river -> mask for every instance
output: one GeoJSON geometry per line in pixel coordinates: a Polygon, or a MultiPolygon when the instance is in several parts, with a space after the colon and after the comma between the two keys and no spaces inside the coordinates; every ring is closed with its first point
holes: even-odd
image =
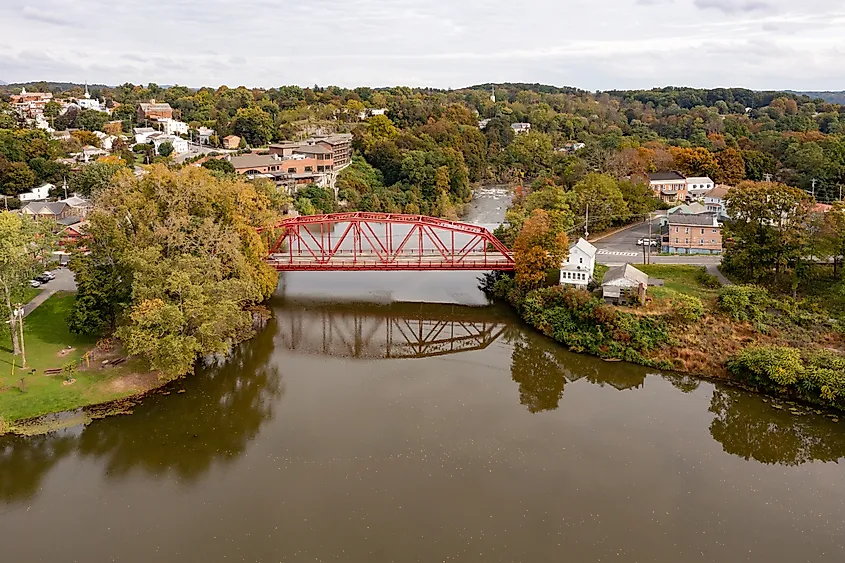
{"type": "MultiPolygon", "coordinates": [[[[471,273],[300,273],[286,274],[270,306],[275,314],[269,325],[225,362],[202,366],[195,375],[142,402],[132,415],[111,418],[44,436],[0,438],[0,547],[3,561],[167,562],[258,561],[427,562],[440,561],[507,562],[583,561],[658,562],[836,562],[845,560],[845,429],[825,416],[795,416],[757,396],[733,388],[567,352],[520,323],[507,308],[488,304],[471,273]]],[[[502,202],[494,195],[474,217],[502,202]]]]}

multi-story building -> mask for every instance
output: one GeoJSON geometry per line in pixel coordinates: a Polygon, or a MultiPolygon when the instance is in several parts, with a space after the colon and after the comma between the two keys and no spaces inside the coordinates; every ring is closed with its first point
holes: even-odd
{"type": "Polygon", "coordinates": [[[53,97],[52,93],[28,92],[23,87],[20,94],[10,96],[10,102],[12,106],[21,116],[33,119],[40,115],[42,115],[47,102],[52,101],[53,97]]]}
{"type": "Polygon", "coordinates": [[[687,196],[692,200],[701,198],[715,187],[715,182],[707,176],[703,177],[687,177],[686,180],[687,196]]]}
{"type": "Polygon", "coordinates": [[[352,150],[351,143],[353,138],[351,134],[337,134],[313,137],[301,142],[289,142],[270,145],[269,152],[285,157],[299,154],[315,158],[318,162],[317,170],[321,172],[338,172],[347,166],[351,161],[351,154],[352,150]]]}
{"type": "Polygon", "coordinates": [[[511,124],[511,127],[514,133],[518,134],[530,132],[531,128],[531,123],[519,122],[511,124]]]}
{"type": "Polygon", "coordinates": [[[351,163],[352,151],[352,143],[353,135],[349,134],[335,134],[322,137],[315,137],[306,141],[306,144],[319,145],[324,147],[330,150],[333,164],[333,169],[336,173],[347,166],[351,163]]]}
{"type": "Polygon", "coordinates": [[[137,120],[140,124],[146,120],[153,121],[160,119],[173,119],[173,111],[169,103],[157,103],[154,99],[147,103],[140,103],[137,112],[137,120]]]}
{"type": "Polygon", "coordinates": [[[593,277],[595,268],[597,248],[583,238],[579,238],[577,242],[570,247],[568,256],[561,266],[560,271],[560,284],[586,288],[593,277]]]}
{"type": "Polygon", "coordinates": [[[662,230],[662,251],[668,253],[691,254],[719,254],[722,250],[722,242],[721,225],[715,212],[708,212],[689,214],[678,210],[667,215],[666,222],[662,230]]]}
{"type": "Polygon", "coordinates": [[[189,125],[184,122],[170,118],[158,118],[157,122],[161,130],[165,133],[171,135],[176,135],[187,134],[189,130],[189,125]]]}
{"type": "Polygon", "coordinates": [[[729,218],[725,202],[725,197],[731,188],[731,186],[721,184],[716,186],[713,190],[704,195],[704,204],[707,211],[715,212],[719,218],[729,218]]]}
{"type": "Polygon", "coordinates": [[[655,197],[667,202],[686,201],[687,197],[687,182],[685,177],[681,174],[677,172],[657,172],[648,174],[649,184],[653,191],[655,197]]]}

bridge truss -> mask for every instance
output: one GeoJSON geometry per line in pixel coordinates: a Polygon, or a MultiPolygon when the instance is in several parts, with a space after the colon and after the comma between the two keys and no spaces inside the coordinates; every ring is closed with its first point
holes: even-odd
{"type": "Polygon", "coordinates": [[[353,271],[376,270],[398,271],[417,270],[440,270],[513,271],[514,262],[509,250],[485,227],[418,215],[353,212],[298,217],[285,220],[274,226],[267,263],[279,271],[353,271]]]}

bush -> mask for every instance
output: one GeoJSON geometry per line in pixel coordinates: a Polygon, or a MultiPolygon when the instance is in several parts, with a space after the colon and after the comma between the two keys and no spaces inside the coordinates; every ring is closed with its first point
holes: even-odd
{"type": "Polygon", "coordinates": [[[829,350],[810,351],[802,355],[798,349],[778,346],[754,346],[743,350],[727,362],[727,367],[732,374],[739,379],[764,388],[780,388],[799,395],[805,399],[841,409],[845,409],[845,357],[829,350]]]}
{"type": "Polygon", "coordinates": [[[683,324],[688,324],[698,320],[704,315],[704,308],[701,299],[690,295],[682,294],[678,294],[672,297],[672,315],[675,320],[683,324]]]}
{"type": "Polygon", "coordinates": [[[722,288],[718,296],[718,308],[738,321],[749,321],[753,322],[762,320],[765,316],[765,308],[769,300],[768,292],[762,287],[751,285],[734,285],[722,288]]]}
{"type": "Polygon", "coordinates": [[[718,289],[722,287],[722,284],[717,277],[713,275],[708,273],[703,267],[700,271],[696,277],[698,282],[706,288],[711,289],[718,289]]]}
{"type": "Polygon", "coordinates": [[[727,367],[732,374],[745,381],[766,387],[771,387],[773,383],[779,386],[785,386],[794,385],[803,374],[804,369],[799,351],[793,348],[780,346],[752,346],[744,349],[733,358],[727,362],[727,367]]]}

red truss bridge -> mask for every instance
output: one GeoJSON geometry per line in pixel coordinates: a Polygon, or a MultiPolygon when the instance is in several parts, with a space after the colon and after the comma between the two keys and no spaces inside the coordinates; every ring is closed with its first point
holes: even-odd
{"type": "Polygon", "coordinates": [[[265,233],[271,232],[270,251],[266,262],[278,271],[371,271],[443,270],[510,271],[514,270],[514,262],[509,250],[484,227],[419,215],[353,212],[322,215],[301,216],[284,220],[265,233]]]}

